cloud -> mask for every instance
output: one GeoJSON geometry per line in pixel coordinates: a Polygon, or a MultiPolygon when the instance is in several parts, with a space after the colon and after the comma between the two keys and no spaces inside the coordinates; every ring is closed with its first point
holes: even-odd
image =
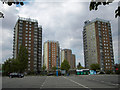
{"type": "Polygon", "coordinates": [[[40,2],[30,2],[27,4],[21,7],[17,7],[17,9],[14,5],[11,7],[5,5],[3,6],[4,8],[3,10],[5,14],[5,19],[3,19],[3,23],[2,28],[3,34],[7,35],[6,36],[2,36],[3,41],[2,43],[3,49],[2,47],[3,56],[3,60],[5,60],[7,58],[12,56],[12,48],[13,30],[14,26],[18,18],[18,15],[22,17],[32,18],[33,19],[37,19],[40,25],[42,25],[43,29],[43,43],[48,40],[54,40],[59,41],[61,48],[67,48],[72,49],[72,51],[76,56],[76,62],[80,62],[79,61],[84,65],[84,61],[83,44],[82,34],[84,23],[84,21],[94,19],[98,17],[103,19],[110,20],[112,25],[112,32],[114,44],[115,58],[117,55],[117,51],[115,51],[119,48],[115,45],[117,45],[117,39],[118,33],[116,28],[117,26],[117,21],[114,17],[114,10],[116,9],[117,3],[114,3],[109,6],[100,6],[98,11],[89,11],[89,2],[79,2],[79,0],[76,0],[76,2],[70,1],[67,0],[67,1],[64,0],[64,2],[53,2],[55,1],[47,2],[48,1],[40,2]]]}

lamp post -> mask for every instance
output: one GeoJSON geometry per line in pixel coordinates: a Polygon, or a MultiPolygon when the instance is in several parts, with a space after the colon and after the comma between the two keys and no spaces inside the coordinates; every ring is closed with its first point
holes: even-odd
{"type": "Polygon", "coordinates": [[[56,76],[58,76],[58,56],[56,56],[56,61],[57,65],[56,69],[57,67],[56,72],[56,76]]]}

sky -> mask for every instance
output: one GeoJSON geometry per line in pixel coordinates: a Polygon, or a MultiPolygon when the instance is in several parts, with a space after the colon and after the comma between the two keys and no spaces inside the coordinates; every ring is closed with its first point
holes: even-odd
{"type": "Polygon", "coordinates": [[[117,2],[113,2],[112,4],[105,6],[99,6],[98,10],[96,11],[90,11],[89,8],[89,2],[84,2],[80,0],[57,0],[59,1],[53,0],[43,0],[45,1],[39,0],[31,0],[31,1],[20,7],[16,7],[15,5],[9,6],[5,4],[3,5],[0,1],[0,10],[5,14],[5,18],[4,19],[0,19],[0,62],[4,62],[6,59],[11,58],[12,58],[13,42],[13,32],[15,24],[18,18],[18,16],[28,18],[34,19],[38,20],[39,25],[42,25],[43,31],[42,29],[43,35],[43,43],[48,40],[52,40],[59,41],[60,47],[62,49],[71,49],[73,54],[77,55],[76,56],[76,63],[77,65],[79,61],[84,67],[84,61],[83,42],[83,38],[82,33],[84,25],[84,22],[87,20],[92,20],[96,18],[100,18],[103,19],[108,20],[111,22],[112,30],[114,55],[115,63],[118,63],[118,18],[115,18],[115,13],[114,13],[117,8],[118,4],[117,2]]]}

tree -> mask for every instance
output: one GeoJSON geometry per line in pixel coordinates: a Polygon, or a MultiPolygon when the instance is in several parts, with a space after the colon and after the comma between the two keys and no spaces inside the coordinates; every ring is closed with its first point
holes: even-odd
{"type": "Polygon", "coordinates": [[[47,66],[43,65],[42,70],[45,71],[46,67],[47,66]]]}
{"type": "Polygon", "coordinates": [[[66,70],[67,73],[70,68],[69,62],[66,60],[64,60],[61,65],[61,70],[66,70]]]}
{"type": "Polygon", "coordinates": [[[81,66],[76,69],[85,69],[85,67],[81,66]]]}
{"type": "Polygon", "coordinates": [[[118,15],[120,18],[120,5],[117,10],[114,12],[116,13],[115,17],[117,18],[118,15]]]}
{"type": "Polygon", "coordinates": [[[9,74],[7,73],[13,72],[13,66],[12,68],[13,59],[9,58],[10,59],[6,60],[2,66],[2,70],[6,76],[7,75],[9,74]]]}
{"type": "Polygon", "coordinates": [[[0,14],[0,18],[4,18],[4,15],[1,11],[0,14]]]}
{"type": "MultiPolygon", "coordinates": [[[[13,1],[9,0],[2,0],[0,1],[4,4],[8,4],[10,6],[13,4],[19,5],[23,6],[24,4],[25,3],[21,0],[11,0],[13,1]]],[[[25,1],[26,0],[24,0],[24,1],[25,1]]]]}
{"type": "Polygon", "coordinates": [[[90,69],[94,70],[97,71],[95,70],[100,70],[100,66],[97,62],[96,64],[92,64],[90,65],[90,69]]]}
{"type": "Polygon", "coordinates": [[[77,66],[78,69],[81,65],[80,61],[77,66]]]}
{"type": "MultiPolygon", "coordinates": [[[[24,4],[24,2],[22,1],[26,1],[25,0],[21,1],[23,0],[1,0],[2,3],[4,4],[8,4],[10,6],[14,4],[16,5],[23,6],[24,4]]],[[[0,11],[0,18],[4,18],[4,14],[0,11]]]]}
{"type": "MultiPolygon", "coordinates": [[[[91,0],[89,7],[90,12],[92,10],[98,10],[98,6],[101,5],[105,5],[103,6],[108,5],[114,1],[115,0],[101,0],[103,1],[99,0],[91,0]]],[[[115,17],[116,19],[118,15],[120,18],[120,7],[119,5],[117,10],[115,10],[115,17]]]]}
{"type": "Polygon", "coordinates": [[[20,72],[24,72],[25,70],[26,68],[27,70],[28,62],[28,50],[26,49],[27,48],[21,45],[19,51],[16,61],[17,60],[19,64],[19,70],[20,72]]]}
{"type": "Polygon", "coordinates": [[[56,71],[56,66],[52,67],[52,70],[55,71],[56,71]]]}
{"type": "Polygon", "coordinates": [[[23,46],[21,44],[17,58],[15,59],[11,58],[13,59],[10,58],[4,62],[3,66],[2,64],[2,69],[5,75],[6,75],[11,72],[21,72],[21,73],[25,71],[26,68],[27,70],[28,62],[28,53],[27,49],[23,46]]]}

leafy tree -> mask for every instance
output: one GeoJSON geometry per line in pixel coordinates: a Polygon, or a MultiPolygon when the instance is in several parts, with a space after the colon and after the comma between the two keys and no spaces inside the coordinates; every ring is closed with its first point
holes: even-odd
{"type": "Polygon", "coordinates": [[[76,69],[85,69],[85,67],[81,66],[76,69]]]}
{"type": "Polygon", "coordinates": [[[2,70],[4,73],[6,75],[11,72],[12,72],[12,63],[13,59],[9,58],[10,59],[6,60],[2,66],[2,70]]]}
{"type": "Polygon", "coordinates": [[[80,61],[77,66],[78,69],[81,65],[80,61]]]}
{"type": "Polygon", "coordinates": [[[66,60],[64,60],[61,65],[61,69],[64,70],[66,70],[67,73],[70,68],[69,62],[66,60]]]}
{"type": "Polygon", "coordinates": [[[4,4],[8,4],[10,6],[13,4],[19,5],[23,6],[25,4],[21,1],[23,0],[11,0],[13,1],[9,0],[2,0],[0,1],[4,4]]]}
{"type": "Polygon", "coordinates": [[[46,67],[47,66],[43,65],[42,70],[45,71],[46,67]]]}
{"type": "MultiPolygon", "coordinates": [[[[0,1],[4,4],[8,4],[10,6],[14,4],[16,5],[23,6],[24,4],[24,2],[22,2],[26,0],[1,0],[0,1]]],[[[4,14],[0,11],[0,18],[4,18],[4,14]]]]}
{"type": "Polygon", "coordinates": [[[27,49],[23,46],[21,44],[20,48],[17,58],[18,59],[15,59],[11,58],[13,59],[10,58],[4,62],[3,66],[2,64],[2,69],[5,75],[6,75],[11,72],[24,72],[25,70],[26,68],[27,70],[28,62],[28,53],[27,49]]]}
{"type": "Polygon", "coordinates": [[[100,66],[97,62],[96,64],[92,64],[90,65],[90,69],[94,70],[97,71],[95,70],[100,70],[100,66]]]}
{"type": "Polygon", "coordinates": [[[27,70],[28,62],[28,50],[26,49],[27,48],[21,45],[19,51],[17,58],[19,65],[19,70],[20,72],[24,72],[25,70],[26,68],[27,70]]]}
{"type": "Polygon", "coordinates": [[[52,70],[55,71],[56,71],[56,66],[52,67],[52,70]]]}
{"type": "MultiPolygon", "coordinates": [[[[93,10],[98,10],[98,6],[101,5],[105,5],[103,6],[108,5],[114,1],[115,0],[101,0],[103,1],[99,0],[91,0],[89,7],[90,11],[93,10]]],[[[120,6],[118,6],[118,7],[115,11],[115,17],[117,18],[118,15],[120,18],[120,6]]]]}
{"type": "Polygon", "coordinates": [[[11,65],[11,71],[14,72],[19,72],[20,65],[18,64],[21,64],[17,61],[19,60],[13,59],[11,65]]]}
{"type": "Polygon", "coordinates": [[[4,18],[4,15],[1,11],[0,14],[0,18],[4,18]]]}

